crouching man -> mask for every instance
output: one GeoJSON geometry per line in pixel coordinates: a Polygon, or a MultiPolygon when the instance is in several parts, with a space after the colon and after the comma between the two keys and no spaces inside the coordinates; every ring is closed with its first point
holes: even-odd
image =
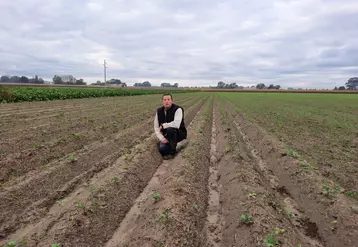
{"type": "Polygon", "coordinates": [[[159,151],[165,159],[173,158],[176,153],[178,143],[181,142],[187,138],[187,130],[185,126],[184,119],[184,111],[182,107],[173,103],[173,99],[171,94],[164,94],[162,97],[162,104],[163,106],[157,109],[156,114],[154,121],[154,127],[155,133],[159,141],[159,151]]]}

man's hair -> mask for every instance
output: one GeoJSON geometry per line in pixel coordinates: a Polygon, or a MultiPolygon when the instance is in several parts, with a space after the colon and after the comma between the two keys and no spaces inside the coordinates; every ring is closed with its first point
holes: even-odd
{"type": "Polygon", "coordinates": [[[163,100],[164,96],[170,96],[172,101],[173,99],[173,98],[171,94],[170,93],[166,93],[162,95],[162,98],[163,100]]]}

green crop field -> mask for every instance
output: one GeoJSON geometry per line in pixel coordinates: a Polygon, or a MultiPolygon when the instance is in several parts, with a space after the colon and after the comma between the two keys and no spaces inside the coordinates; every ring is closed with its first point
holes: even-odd
{"type": "Polygon", "coordinates": [[[233,107],[250,121],[260,126],[269,134],[286,144],[288,149],[294,150],[299,155],[300,155],[323,171],[329,177],[336,179],[347,187],[352,189],[357,186],[355,181],[358,173],[358,154],[357,150],[358,144],[358,95],[326,94],[269,94],[261,93],[251,94],[220,93],[220,97],[228,100],[233,107]]]}
{"type": "Polygon", "coordinates": [[[0,102],[16,102],[37,101],[60,100],[69,99],[92,98],[102,97],[125,96],[143,95],[154,94],[160,94],[164,92],[179,93],[189,92],[188,91],[182,90],[160,89],[127,89],[105,88],[85,88],[63,87],[48,87],[50,88],[42,87],[0,87],[0,102]]]}

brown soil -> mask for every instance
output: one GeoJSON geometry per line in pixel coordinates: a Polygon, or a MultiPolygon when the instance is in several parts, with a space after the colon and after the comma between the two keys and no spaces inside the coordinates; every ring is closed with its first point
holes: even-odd
{"type": "Polygon", "coordinates": [[[314,169],[305,167],[302,162],[286,155],[285,145],[269,136],[260,127],[246,121],[243,116],[232,110],[228,104],[226,104],[226,109],[229,113],[229,117],[235,116],[233,119],[234,123],[242,134],[247,145],[254,149],[255,156],[262,160],[261,165],[257,168],[267,179],[268,177],[272,188],[278,192],[284,200],[283,207],[289,210],[296,216],[291,219],[292,224],[304,231],[305,235],[320,242],[324,246],[330,247],[337,246],[358,246],[356,240],[358,236],[358,215],[354,210],[357,206],[355,202],[351,201],[342,194],[343,190],[339,191],[335,191],[331,182],[326,179],[314,169]],[[331,186],[328,193],[325,194],[324,184],[331,186]]]}
{"type": "MultiPolygon", "coordinates": [[[[286,195],[282,196],[277,190],[277,178],[267,171],[263,160],[255,154],[254,149],[244,141],[242,134],[223,107],[219,105],[214,112],[214,122],[218,127],[213,130],[217,139],[212,141],[214,143],[211,161],[213,173],[217,173],[217,181],[213,180],[210,186],[214,191],[219,191],[218,195],[220,204],[215,205],[215,213],[209,212],[206,230],[207,234],[207,246],[213,247],[220,246],[266,246],[265,243],[271,237],[272,244],[276,243],[282,246],[297,246],[300,244],[303,246],[324,246],[320,241],[318,236],[311,236],[305,232],[304,225],[298,225],[292,224],[292,219],[299,216],[294,214],[291,209],[286,207],[285,200],[287,200],[286,195]],[[215,214],[214,220],[210,219],[215,214]]],[[[213,203],[209,200],[209,207],[213,203]]]]}
{"type": "MultiPolygon", "coordinates": [[[[10,133],[3,135],[0,144],[1,153],[7,154],[0,161],[0,183],[5,183],[13,177],[17,177],[39,167],[47,166],[51,161],[56,160],[72,152],[81,151],[85,145],[107,137],[113,136],[120,131],[131,127],[147,120],[153,115],[153,110],[157,106],[150,101],[132,105],[130,100],[124,101],[128,106],[106,105],[105,109],[89,108],[92,112],[82,112],[82,108],[87,108],[88,104],[83,104],[77,107],[78,113],[67,115],[54,120],[50,118],[47,120],[49,124],[42,125],[38,123],[35,128],[29,131],[30,126],[26,127],[21,133],[10,133]],[[133,107],[129,111],[129,106],[133,107]],[[76,119],[72,116],[78,116],[76,119]]],[[[178,100],[179,104],[184,103],[188,106],[195,102],[195,98],[188,100],[184,97],[184,101],[178,100]]],[[[26,126],[27,121],[17,121],[26,126]]],[[[14,126],[13,129],[22,128],[21,126],[14,126]]],[[[38,122],[34,120],[30,122],[38,122]]]]}
{"type": "MultiPolygon", "coordinates": [[[[124,217],[126,211],[148,181],[160,162],[160,155],[152,155],[156,152],[153,138],[144,139],[152,130],[152,117],[143,125],[122,131],[114,140],[105,140],[100,143],[101,148],[87,147],[87,152],[82,155],[77,156],[78,162],[65,161],[29,178],[25,181],[6,189],[5,193],[0,193],[1,198],[7,198],[1,208],[3,223],[3,235],[12,232],[22,226],[24,226],[9,238],[21,239],[26,235],[28,246],[39,246],[46,242],[45,235],[49,236],[53,228],[58,236],[60,234],[56,227],[60,225],[65,238],[73,242],[72,237],[83,241],[85,247],[87,241],[92,238],[87,235],[93,233],[97,236],[98,229],[104,230],[100,234],[98,241],[111,235],[108,227],[113,228],[112,233],[116,228],[116,223],[119,219],[124,217]],[[89,203],[91,208],[83,212],[92,220],[98,220],[93,225],[87,226],[83,239],[79,239],[81,232],[81,224],[73,226],[69,225],[73,223],[72,219],[76,222],[81,220],[83,216],[81,212],[82,207],[73,204],[82,201],[87,209],[89,203]],[[114,224],[108,224],[113,219],[109,216],[115,212],[116,216],[114,224]],[[111,181],[117,177],[122,181],[119,183],[111,181]],[[94,176],[93,181],[86,185],[86,181],[94,176]],[[130,148],[141,142],[145,143],[138,147],[130,148]],[[128,161],[132,155],[136,157],[135,161],[128,161]],[[79,226],[78,232],[74,229],[79,226]],[[18,198],[23,198],[19,203],[18,198]],[[75,187],[80,188],[74,191],[75,187]],[[35,231],[38,234],[32,235],[35,231]],[[143,167],[143,163],[148,164],[143,167]],[[104,206],[102,200],[106,202],[104,206]],[[10,204],[11,200],[15,201],[10,204]],[[107,227],[103,227],[104,223],[107,227]],[[83,188],[86,188],[82,193],[83,188]]],[[[201,100],[189,107],[190,101],[181,105],[186,107],[186,122],[190,122],[205,101],[201,100]]]]}
{"type": "MultiPolygon", "coordinates": [[[[152,117],[143,123],[135,125],[111,136],[85,145],[81,151],[65,154],[65,156],[50,163],[46,166],[20,177],[15,178],[10,182],[2,187],[0,191],[0,235],[4,236],[25,224],[35,221],[42,217],[52,205],[55,201],[60,199],[68,194],[79,184],[81,184],[103,169],[109,166],[115,162],[117,158],[129,153],[131,147],[145,138],[152,132],[152,117]],[[72,154],[76,155],[78,160],[74,163],[69,159],[72,154]]],[[[202,99],[201,99],[194,105],[189,108],[190,101],[183,104],[187,109],[190,116],[190,110],[196,111],[203,103],[202,99]]]]}
{"type": "Polygon", "coordinates": [[[205,210],[207,202],[207,191],[206,186],[208,175],[208,168],[211,131],[211,120],[212,102],[207,103],[194,121],[189,131],[189,143],[187,148],[172,160],[168,161],[164,161],[135,204],[116,232],[111,240],[107,242],[106,247],[125,246],[199,246],[202,241],[203,235],[201,231],[203,227],[205,219],[205,210]],[[160,199],[152,199],[153,193],[159,193],[160,199]]]}
{"type": "MultiPolygon", "coordinates": [[[[135,113],[121,117],[132,125],[128,128],[96,134],[88,131],[90,138],[77,150],[66,150],[42,167],[30,162],[31,155],[22,162],[29,162],[34,166],[29,170],[4,176],[6,181],[0,189],[0,246],[11,240],[17,240],[18,247],[49,246],[54,243],[60,243],[61,247],[74,246],[78,247],[91,246],[119,247],[142,246],[180,246],[215,247],[238,246],[246,247],[291,246],[335,247],[339,246],[358,247],[358,205],[344,195],[344,189],[337,189],[318,171],[294,158],[287,156],[284,144],[271,137],[260,127],[250,123],[241,115],[237,113],[229,102],[210,94],[187,94],[176,101],[185,107],[186,123],[189,127],[189,145],[172,160],[163,160],[157,151],[156,138],[152,131],[153,100],[158,98],[140,98],[145,106],[138,107],[135,113]],[[69,156],[76,154],[78,161],[70,162],[69,156]],[[134,115],[142,117],[142,123],[136,123],[134,115]]],[[[42,116],[53,118],[53,112],[42,102],[27,105],[13,104],[18,114],[23,114],[29,105],[42,114],[32,120],[47,126],[51,126],[42,116]]],[[[102,108],[96,103],[98,107],[83,105],[86,109],[83,116],[66,121],[69,127],[72,121],[81,120],[86,114],[109,120],[114,116],[108,108],[102,115],[97,112],[102,108]]],[[[11,106],[0,113],[10,119],[11,106]]],[[[65,107],[71,108],[68,101],[63,101],[65,107]]],[[[56,102],[55,108],[61,109],[60,102],[56,102]]],[[[25,147],[12,153],[27,151],[25,147]]],[[[119,109],[113,106],[113,113],[119,109]]],[[[135,98],[124,102],[134,102],[135,98]]]]}

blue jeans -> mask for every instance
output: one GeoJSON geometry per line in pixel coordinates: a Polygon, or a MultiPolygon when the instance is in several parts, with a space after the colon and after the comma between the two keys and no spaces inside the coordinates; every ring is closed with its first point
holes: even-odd
{"type": "Polygon", "coordinates": [[[163,144],[165,143],[160,142],[159,145],[159,151],[164,157],[164,155],[168,155],[172,153],[172,151],[171,147],[169,143],[163,144]]]}
{"type": "Polygon", "coordinates": [[[184,138],[180,133],[178,129],[171,128],[167,128],[165,131],[164,136],[168,141],[169,142],[165,144],[161,142],[159,142],[159,151],[164,157],[164,155],[175,154],[176,152],[177,143],[183,140],[184,138]]]}

